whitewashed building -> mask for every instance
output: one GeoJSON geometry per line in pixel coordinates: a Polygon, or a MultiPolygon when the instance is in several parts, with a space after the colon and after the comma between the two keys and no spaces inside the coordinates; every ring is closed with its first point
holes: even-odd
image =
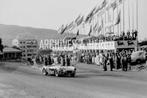
{"type": "Polygon", "coordinates": [[[12,41],[12,45],[17,47],[21,49],[22,51],[22,60],[28,60],[32,58],[37,54],[38,50],[38,41],[36,39],[24,38],[19,39],[21,38],[17,39],[15,39],[12,41]]]}

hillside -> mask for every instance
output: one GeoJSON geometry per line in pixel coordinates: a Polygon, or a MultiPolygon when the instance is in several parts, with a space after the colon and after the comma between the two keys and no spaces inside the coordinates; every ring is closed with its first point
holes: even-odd
{"type": "MultiPolygon", "coordinates": [[[[26,38],[34,38],[38,40],[39,41],[45,39],[62,39],[66,37],[67,36],[76,36],[73,34],[64,34],[62,35],[58,34],[56,30],[46,29],[36,28],[28,27],[24,27],[12,25],[6,25],[0,24],[0,38],[2,38],[3,42],[3,44],[10,46],[13,44],[11,44],[13,39],[21,37],[21,38],[25,37],[26,38]]],[[[80,37],[82,36],[84,35],[80,35],[80,37]]]]}

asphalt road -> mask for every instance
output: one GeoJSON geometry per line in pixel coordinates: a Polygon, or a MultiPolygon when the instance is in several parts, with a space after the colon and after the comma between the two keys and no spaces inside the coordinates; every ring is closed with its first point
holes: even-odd
{"type": "Polygon", "coordinates": [[[109,72],[104,72],[100,70],[98,70],[99,67],[94,65],[78,64],[77,67],[78,70],[75,78],[64,77],[44,76],[43,76],[39,70],[26,66],[23,65],[19,63],[0,63],[0,98],[147,98],[147,72],[126,72],[116,71],[112,72],[108,71],[109,72]]]}

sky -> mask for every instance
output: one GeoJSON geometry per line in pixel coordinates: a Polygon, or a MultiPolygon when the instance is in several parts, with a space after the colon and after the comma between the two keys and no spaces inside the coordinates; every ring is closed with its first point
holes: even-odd
{"type": "MultiPolygon", "coordinates": [[[[99,5],[102,1],[103,0],[0,0],[0,24],[16,25],[25,26],[37,27],[42,28],[53,29],[57,30],[62,24],[66,24],[71,22],[72,21],[78,16],[81,14],[86,15],[89,13],[92,8],[94,8],[95,5],[99,5]]],[[[146,9],[147,9],[146,3],[147,5],[147,0],[138,0],[139,4],[139,38],[142,39],[146,38],[147,36],[147,13],[146,9]]],[[[132,0],[134,1],[136,0],[132,0]]]]}

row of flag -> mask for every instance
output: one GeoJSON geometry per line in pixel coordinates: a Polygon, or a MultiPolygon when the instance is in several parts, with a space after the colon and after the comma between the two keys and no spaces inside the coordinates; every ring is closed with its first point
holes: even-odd
{"type": "MultiPolygon", "coordinates": [[[[62,25],[58,30],[58,33],[62,34],[66,32],[68,33],[72,32],[75,28],[77,29],[81,24],[85,25],[83,24],[89,24],[90,28],[88,34],[90,36],[92,32],[99,33],[101,32],[104,27],[104,18],[101,18],[101,17],[105,11],[108,11],[109,9],[113,9],[113,11],[121,4],[122,4],[123,1],[121,0],[116,0],[110,3],[110,2],[107,1],[109,0],[104,0],[101,5],[97,7],[97,6],[92,9],[88,15],[84,17],[84,15],[79,15],[75,20],[70,23],[66,25],[62,25]],[[93,21],[95,16],[99,18],[98,19],[95,23],[96,24],[92,24],[92,20],[93,21]]],[[[113,25],[118,25],[120,23],[121,19],[121,12],[120,10],[118,14],[117,12],[117,18],[114,20],[113,25]]],[[[78,36],[80,32],[79,28],[77,31],[76,29],[77,36],[78,36]]]]}

